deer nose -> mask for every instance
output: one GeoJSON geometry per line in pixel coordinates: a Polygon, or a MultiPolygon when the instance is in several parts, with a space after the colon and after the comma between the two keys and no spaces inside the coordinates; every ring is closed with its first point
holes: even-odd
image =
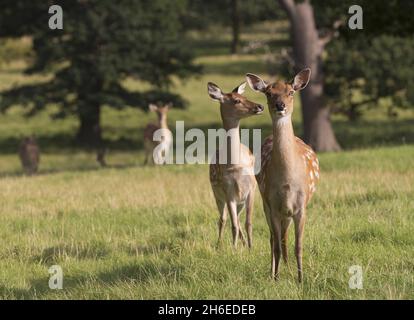
{"type": "Polygon", "coordinates": [[[264,111],[264,107],[262,105],[258,104],[257,104],[255,108],[255,112],[258,113],[260,113],[264,111]]]}
{"type": "Polygon", "coordinates": [[[275,104],[277,111],[284,111],[286,107],[285,108],[285,104],[282,102],[276,102],[276,106],[275,104]]]}

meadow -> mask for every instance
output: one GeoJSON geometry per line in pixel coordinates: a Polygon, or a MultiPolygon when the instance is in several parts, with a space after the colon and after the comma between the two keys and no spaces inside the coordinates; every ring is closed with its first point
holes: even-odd
{"type": "MultiPolygon", "coordinates": [[[[308,211],[304,245],[304,283],[297,284],[293,250],[293,233],[291,229],[289,242],[290,266],[282,264],[280,280],[276,283],[270,279],[269,233],[258,192],[256,196],[253,229],[254,244],[251,251],[241,245],[236,250],[231,247],[231,226],[227,225],[223,247],[216,249],[218,215],[209,183],[207,165],[175,165],[159,167],[143,167],[142,129],[150,121],[155,121],[155,115],[131,108],[116,111],[105,107],[102,117],[104,137],[108,144],[108,168],[100,168],[95,160],[95,154],[78,148],[72,142],[77,125],[76,119],[50,120],[53,107],[33,117],[26,118],[22,107],[16,106],[0,117],[0,299],[414,299],[414,114],[409,111],[401,112],[398,118],[388,119],[383,111],[371,110],[361,119],[352,123],[339,116],[333,118],[335,130],[344,152],[320,154],[321,180],[308,211]],[[16,149],[20,140],[26,134],[36,134],[42,151],[40,172],[37,176],[29,177],[22,175],[16,149]],[[50,290],[48,268],[56,264],[62,267],[64,275],[63,290],[50,290]],[[363,272],[363,290],[349,289],[349,268],[353,265],[361,265],[363,272]]],[[[186,110],[173,109],[169,115],[170,127],[178,120],[184,120],[186,128],[196,127],[204,130],[220,127],[219,106],[207,97],[206,83],[213,80],[227,92],[244,80],[244,73],[252,72],[266,76],[266,65],[260,54],[226,55],[226,36],[218,41],[210,39],[194,40],[198,56],[197,61],[205,68],[202,75],[184,82],[175,81],[174,91],[179,93],[189,102],[186,110]]],[[[23,75],[24,62],[14,61],[0,67],[0,90],[22,82],[43,81],[43,77],[23,75]]],[[[242,123],[244,128],[263,128],[263,137],[271,132],[270,116],[267,111],[263,115],[248,119],[242,123]]],[[[242,35],[245,42],[259,36],[275,39],[274,35],[262,34],[260,27],[242,35]]],[[[294,123],[297,135],[301,133],[300,101],[296,99],[294,123]]],[[[246,96],[265,105],[264,97],[247,89],[246,96]]],[[[281,31],[276,38],[276,47],[286,40],[287,34],[281,31]]],[[[129,79],[125,84],[132,89],[142,88],[141,84],[129,79]]]]}

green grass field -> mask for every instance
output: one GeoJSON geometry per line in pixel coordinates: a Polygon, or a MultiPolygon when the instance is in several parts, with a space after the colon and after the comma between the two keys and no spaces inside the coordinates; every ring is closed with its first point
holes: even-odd
{"type": "MultiPolygon", "coordinates": [[[[307,299],[414,299],[414,293],[414,122],[412,113],[407,112],[390,121],[378,111],[372,111],[357,123],[350,123],[339,117],[334,117],[334,127],[345,152],[319,155],[321,166],[321,182],[309,208],[304,243],[304,284],[296,283],[292,229],[289,246],[291,267],[282,264],[280,280],[276,283],[270,279],[269,233],[258,192],[256,199],[254,219],[254,246],[251,251],[241,246],[236,250],[232,249],[230,226],[226,229],[225,240],[221,250],[215,250],[218,215],[208,180],[208,167],[204,165],[178,165],[159,167],[142,167],[142,128],[156,116],[130,108],[120,111],[105,108],[103,115],[104,136],[109,145],[108,168],[100,170],[93,154],[76,148],[71,142],[77,123],[75,118],[53,121],[48,117],[53,108],[32,118],[24,119],[22,109],[17,106],[0,116],[0,299],[307,299]],[[33,133],[38,136],[42,151],[40,174],[34,177],[22,176],[16,151],[19,141],[24,135],[33,133]],[[63,290],[50,290],[48,268],[56,264],[62,267],[64,275],[63,290]],[[348,285],[349,277],[348,268],[359,264],[363,270],[363,290],[351,290],[348,285]]],[[[260,57],[251,55],[227,56],[219,41],[210,51],[200,46],[198,62],[204,66],[204,74],[174,87],[190,103],[187,110],[172,110],[168,121],[172,126],[176,120],[184,120],[186,127],[215,128],[220,126],[218,106],[206,96],[206,81],[213,81],[229,91],[242,81],[244,72],[265,73],[265,66],[260,57]]],[[[23,63],[14,62],[0,69],[0,90],[22,81],[41,81],[40,77],[22,76],[23,63]]],[[[268,113],[242,122],[246,128],[264,128],[264,136],[272,130],[268,113]]],[[[300,108],[297,100],[294,125],[300,135],[300,108]]],[[[265,104],[263,97],[248,90],[247,96],[265,104]]],[[[138,90],[141,84],[129,80],[126,85],[138,90]]],[[[249,40],[253,34],[245,34],[244,39],[249,40]]],[[[253,30],[257,36],[260,30],[253,30]]]]}

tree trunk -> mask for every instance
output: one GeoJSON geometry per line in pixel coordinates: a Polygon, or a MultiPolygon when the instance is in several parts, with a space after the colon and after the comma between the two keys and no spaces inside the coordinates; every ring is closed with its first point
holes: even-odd
{"type": "Polygon", "coordinates": [[[241,17],[240,19],[239,1],[237,0],[231,0],[232,25],[232,36],[231,53],[234,54],[238,53],[240,45],[240,23],[241,17]]]}
{"type": "Polygon", "coordinates": [[[311,79],[306,89],[301,92],[301,99],[305,142],[312,146],[317,151],[339,151],[340,147],[336,139],[330,120],[330,110],[325,106],[323,101],[324,87],[324,80],[322,66],[322,55],[324,48],[324,44],[319,38],[312,5],[307,1],[297,4],[289,0],[279,0],[282,5],[287,12],[290,20],[293,33],[293,49],[296,72],[308,66],[312,71],[311,79]]]}
{"type": "Polygon", "coordinates": [[[84,146],[99,149],[102,144],[102,140],[100,122],[100,118],[101,108],[99,104],[95,103],[95,105],[91,105],[80,107],[79,115],[80,125],[77,135],[77,139],[78,143],[84,146]]]}

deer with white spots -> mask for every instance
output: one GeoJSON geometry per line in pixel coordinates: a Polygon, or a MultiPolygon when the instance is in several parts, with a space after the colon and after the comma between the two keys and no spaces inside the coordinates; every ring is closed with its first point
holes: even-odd
{"type": "Polygon", "coordinates": [[[161,164],[163,159],[167,159],[170,148],[173,141],[172,134],[168,127],[167,120],[167,114],[172,106],[171,102],[169,104],[158,106],[154,104],[149,104],[149,110],[156,113],[158,118],[158,124],[153,124],[151,123],[146,126],[144,130],[144,138],[145,156],[144,165],[151,163],[161,164]],[[158,130],[162,130],[160,136],[160,140],[155,139],[155,135],[158,130]]]}
{"type": "Polygon", "coordinates": [[[242,144],[240,140],[239,125],[241,119],[251,116],[261,114],[265,108],[261,105],[250,101],[242,95],[245,89],[246,82],[235,88],[231,93],[223,93],[221,89],[216,85],[210,82],[208,84],[208,93],[211,98],[220,102],[220,110],[223,126],[230,140],[220,149],[215,153],[215,161],[210,164],[210,181],[220,216],[219,221],[219,234],[217,244],[219,247],[229,211],[232,224],[233,246],[236,247],[239,236],[243,243],[246,241],[240,226],[239,216],[243,208],[246,207],[246,227],[249,249],[252,245],[252,219],[254,199],[254,195],[256,187],[256,182],[254,174],[254,155],[250,152],[249,148],[242,144]]]}
{"type": "Polygon", "coordinates": [[[303,235],[306,216],[306,207],[315,191],[315,186],[319,179],[319,163],[314,151],[294,134],[291,116],[293,111],[293,98],[296,91],[304,89],[310,80],[311,69],[304,69],[295,76],[293,82],[278,81],[269,85],[259,77],[253,74],[247,74],[247,81],[252,89],[265,94],[272,120],[273,134],[264,141],[261,152],[261,172],[256,176],[262,197],[264,209],[270,231],[270,240],[272,257],[271,270],[273,279],[278,279],[279,273],[279,264],[281,255],[286,263],[288,259],[287,247],[288,229],[293,219],[295,230],[295,253],[298,271],[298,279],[301,283],[303,278],[302,265],[302,257],[303,235]]]}

